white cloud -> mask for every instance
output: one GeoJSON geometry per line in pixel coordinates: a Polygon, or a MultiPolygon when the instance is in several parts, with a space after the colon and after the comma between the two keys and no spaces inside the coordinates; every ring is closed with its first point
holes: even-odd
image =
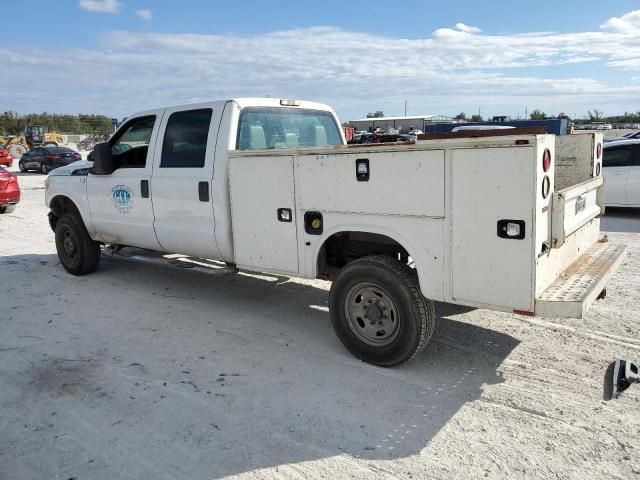
{"type": "Polygon", "coordinates": [[[79,0],[79,5],[82,9],[93,12],[108,13],[119,13],[121,6],[121,2],[117,0],[79,0]]]}
{"type": "Polygon", "coordinates": [[[457,23],[456,25],[456,29],[466,33],[480,33],[481,29],[477,27],[471,26],[469,26],[463,23],[457,23]]]}
{"type": "Polygon", "coordinates": [[[152,15],[152,10],[148,9],[140,9],[142,10],[137,10],[136,14],[139,18],[143,20],[148,21],[152,20],[153,14],[152,15]]]}
{"type": "Polygon", "coordinates": [[[626,34],[637,34],[640,30],[640,10],[636,10],[628,13],[620,17],[613,17],[601,25],[601,29],[626,34]]]}
{"type": "Polygon", "coordinates": [[[212,35],[112,32],[101,37],[100,47],[93,49],[48,49],[22,47],[23,55],[16,56],[13,49],[0,49],[0,61],[13,75],[6,77],[0,96],[0,104],[21,112],[46,110],[68,112],[86,111],[125,115],[146,107],[236,96],[274,96],[302,98],[330,103],[346,118],[358,117],[371,110],[381,108],[388,114],[400,113],[407,98],[412,113],[432,113],[453,114],[482,105],[484,111],[514,113],[526,107],[582,113],[588,108],[599,108],[608,113],[640,108],[640,85],[622,75],[616,83],[607,83],[605,74],[627,70],[640,72],[640,32],[628,28],[635,20],[631,13],[614,22],[611,18],[600,30],[562,34],[550,32],[503,35],[488,35],[461,23],[454,28],[442,28],[425,38],[408,39],[345,31],[337,28],[319,27],[274,32],[257,35],[212,35]],[[598,79],[562,73],[572,71],[570,65],[591,62],[598,79]],[[43,69],[48,72],[46,79],[36,74],[43,69]],[[371,61],[383,57],[384,62],[371,61]]]}

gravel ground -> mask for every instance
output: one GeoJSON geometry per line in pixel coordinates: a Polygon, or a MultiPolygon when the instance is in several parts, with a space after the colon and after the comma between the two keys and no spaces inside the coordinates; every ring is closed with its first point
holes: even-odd
{"type": "Polygon", "coordinates": [[[637,318],[640,283],[640,213],[611,210],[603,222],[611,241],[629,244],[629,257],[610,283],[607,298],[594,304],[586,318],[549,320],[437,304],[438,321],[433,341],[415,360],[397,369],[381,369],[357,361],[342,348],[332,331],[327,310],[327,283],[261,275],[210,276],[193,270],[140,263],[128,259],[104,257],[98,273],[78,279],[65,273],[58,261],[43,202],[43,175],[21,174],[23,199],[15,213],[0,216],[0,447],[0,479],[210,479],[231,476],[250,478],[404,479],[409,478],[640,478],[640,386],[632,387],[619,401],[602,401],[604,368],[615,358],[640,358],[640,325],[637,318]]]}

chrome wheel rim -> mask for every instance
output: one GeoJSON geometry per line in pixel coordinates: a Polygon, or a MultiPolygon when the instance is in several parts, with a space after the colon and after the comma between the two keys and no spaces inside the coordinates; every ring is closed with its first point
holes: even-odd
{"type": "Polygon", "coordinates": [[[345,316],[350,329],[357,338],[368,345],[380,347],[389,345],[398,337],[401,319],[397,305],[390,294],[378,285],[368,282],[362,282],[351,287],[346,296],[345,307],[345,316]]]}

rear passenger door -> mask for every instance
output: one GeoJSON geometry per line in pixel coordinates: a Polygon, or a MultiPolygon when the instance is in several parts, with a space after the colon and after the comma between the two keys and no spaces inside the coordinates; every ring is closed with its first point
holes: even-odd
{"type": "Polygon", "coordinates": [[[216,140],[220,118],[224,104],[207,104],[200,107],[166,109],[162,122],[151,182],[155,232],[160,243],[166,251],[216,259],[220,257],[214,234],[214,219],[212,197],[212,181],[216,140]]]}
{"type": "Polygon", "coordinates": [[[605,203],[608,205],[627,205],[627,196],[626,187],[631,158],[633,154],[633,145],[620,145],[605,149],[603,156],[603,169],[605,180],[605,203]]]}
{"type": "Polygon", "coordinates": [[[640,144],[633,145],[633,152],[630,161],[629,171],[626,184],[627,198],[627,204],[635,206],[640,206],[640,144]]]}

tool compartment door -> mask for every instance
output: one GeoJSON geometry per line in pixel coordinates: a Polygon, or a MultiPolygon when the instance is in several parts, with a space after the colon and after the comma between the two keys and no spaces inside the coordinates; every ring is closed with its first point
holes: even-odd
{"type": "Polygon", "coordinates": [[[460,303],[497,308],[502,310],[513,309],[533,312],[534,302],[533,279],[533,212],[535,197],[535,156],[533,147],[508,148],[456,149],[452,151],[452,177],[450,202],[452,229],[451,256],[452,294],[453,300],[460,303]],[[502,220],[525,221],[525,235],[523,239],[498,237],[498,222],[502,220]]]}
{"type": "Polygon", "coordinates": [[[254,157],[235,157],[230,159],[229,171],[234,248],[236,264],[241,268],[258,271],[267,271],[294,275],[299,273],[294,186],[294,161],[292,156],[258,156],[254,157]],[[286,214],[280,216],[278,210],[289,211],[288,222],[286,214]]]}

